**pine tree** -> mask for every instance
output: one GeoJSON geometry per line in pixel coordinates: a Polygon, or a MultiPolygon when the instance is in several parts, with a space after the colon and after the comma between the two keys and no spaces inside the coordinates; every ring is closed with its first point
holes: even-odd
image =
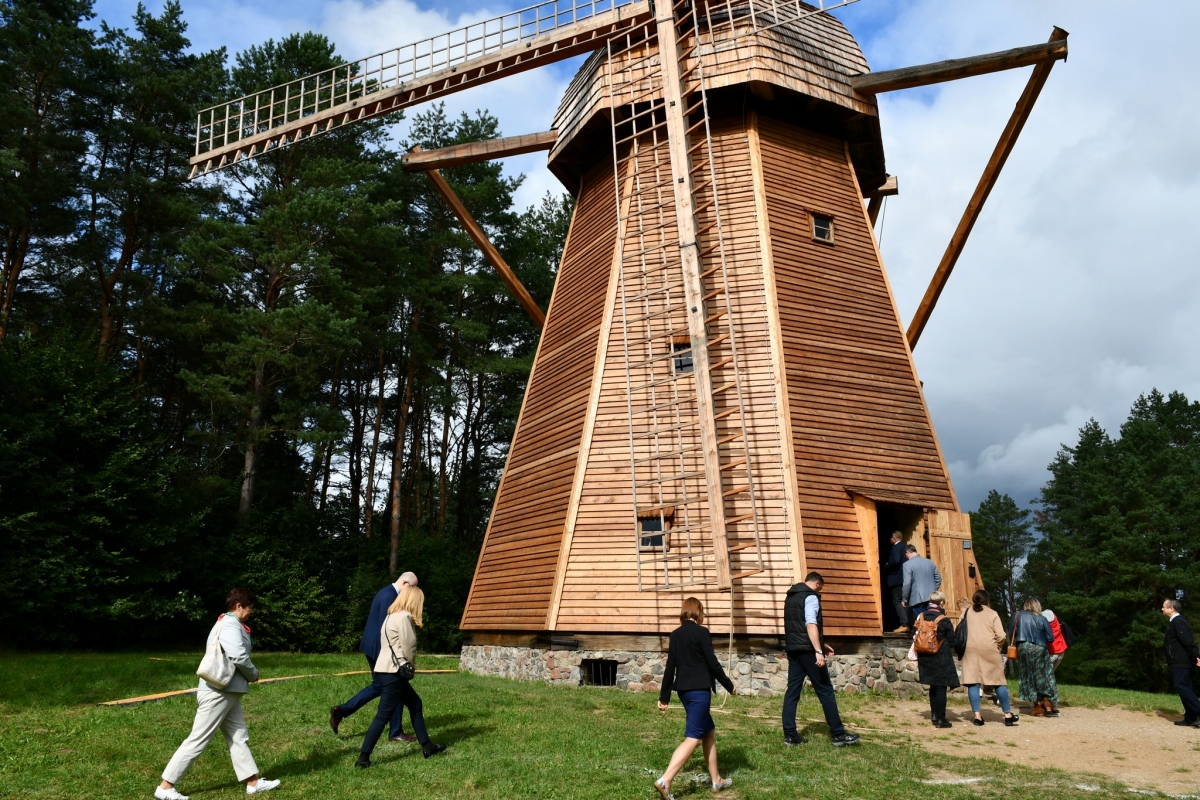
{"type": "Polygon", "coordinates": [[[1011,496],[991,490],[977,510],[971,513],[972,536],[982,577],[992,596],[992,605],[1006,622],[1019,603],[1018,584],[1023,564],[1034,539],[1031,529],[1031,511],[1019,508],[1011,496]]]}

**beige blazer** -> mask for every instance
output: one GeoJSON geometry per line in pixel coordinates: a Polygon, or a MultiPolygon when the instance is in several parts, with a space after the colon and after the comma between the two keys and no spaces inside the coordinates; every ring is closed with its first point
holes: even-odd
{"type": "Polygon", "coordinates": [[[400,663],[415,663],[416,634],[412,616],[408,611],[401,610],[387,616],[381,628],[381,650],[374,667],[374,672],[393,673],[398,672],[398,664],[393,662],[393,652],[400,663]]]}
{"type": "Polygon", "coordinates": [[[1005,685],[1006,681],[1000,652],[1006,647],[1006,634],[997,612],[984,605],[979,613],[970,608],[966,613],[968,632],[967,642],[962,661],[962,683],[967,685],[980,684],[991,686],[1005,685]]]}

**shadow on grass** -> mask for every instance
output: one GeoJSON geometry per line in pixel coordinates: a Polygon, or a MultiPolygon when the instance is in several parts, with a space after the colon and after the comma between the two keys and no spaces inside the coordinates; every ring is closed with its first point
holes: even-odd
{"type": "Polygon", "coordinates": [[[306,756],[290,758],[272,767],[269,771],[268,777],[275,779],[295,778],[329,769],[345,761],[348,767],[357,756],[358,749],[351,750],[319,750],[312,748],[306,756]]]}

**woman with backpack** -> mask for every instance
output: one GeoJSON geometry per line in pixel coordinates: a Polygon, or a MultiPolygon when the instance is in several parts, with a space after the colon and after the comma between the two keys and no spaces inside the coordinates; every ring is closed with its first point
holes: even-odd
{"type": "Polygon", "coordinates": [[[974,725],[981,726],[985,724],[981,714],[981,690],[983,686],[995,686],[1004,715],[1004,725],[1009,726],[1017,725],[1018,717],[1012,713],[1001,654],[1006,645],[1006,636],[999,614],[989,607],[990,595],[986,590],[980,589],[974,593],[971,606],[965,611],[956,631],[956,641],[961,643],[962,682],[967,686],[969,699],[974,713],[974,725]]]}
{"type": "Polygon", "coordinates": [[[681,625],[670,634],[668,655],[662,679],[658,708],[661,712],[667,710],[672,689],[677,691],[686,715],[685,739],[676,749],[664,774],[653,783],[663,800],[674,800],[670,789],[673,779],[686,763],[698,746],[702,746],[714,793],[730,787],[733,781],[720,775],[715,744],[715,725],[710,712],[711,696],[718,681],[731,694],[735,693],[734,685],[721,666],[716,656],[708,629],[703,627],[704,611],[702,603],[696,597],[689,597],[682,601],[680,616],[681,625]]]}
{"type": "Polygon", "coordinates": [[[1034,705],[1030,716],[1041,716],[1056,717],[1060,716],[1058,689],[1049,650],[1054,640],[1054,635],[1049,624],[1041,614],[1042,606],[1036,598],[1028,598],[1023,605],[1023,610],[1014,617],[1012,638],[1018,648],[1019,688],[1019,698],[1034,705]]]}
{"type": "Polygon", "coordinates": [[[1054,638],[1048,648],[1052,669],[1056,672],[1058,666],[1070,645],[1074,642],[1075,637],[1069,626],[1060,620],[1052,610],[1044,608],[1040,614],[1047,620],[1054,638]]]}
{"type": "Polygon", "coordinates": [[[916,655],[919,682],[929,687],[929,698],[933,727],[948,728],[953,726],[946,718],[947,690],[961,686],[953,660],[954,624],[944,613],[945,595],[938,590],[929,595],[928,608],[916,618],[913,649],[916,655]]]}

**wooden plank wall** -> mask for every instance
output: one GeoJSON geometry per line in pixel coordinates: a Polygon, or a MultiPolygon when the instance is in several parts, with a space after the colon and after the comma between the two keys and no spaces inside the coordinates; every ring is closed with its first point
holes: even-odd
{"type": "MultiPolygon", "coordinates": [[[[859,113],[878,116],[876,98],[854,92],[848,77],[870,71],[859,44],[840,21],[828,14],[820,14],[751,35],[750,19],[742,17],[732,31],[722,26],[717,37],[717,57],[705,60],[704,69],[708,89],[760,81],[834,103],[859,113]]],[[[561,101],[552,127],[558,132],[558,139],[550,159],[567,146],[575,135],[593,116],[609,106],[605,52],[598,52],[585,62],[571,82],[561,101]]],[[[689,62],[684,64],[685,72],[694,66],[689,62]]],[[[657,48],[653,41],[647,46],[657,48]]]]}
{"type": "MultiPolygon", "coordinates": [[[[728,632],[729,594],[695,588],[682,591],[660,592],[638,590],[630,476],[629,435],[623,335],[619,310],[613,317],[600,397],[556,618],[550,622],[553,629],[572,632],[662,632],[676,627],[681,597],[696,595],[705,603],[713,632],[728,632]]],[[[749,375],[744,386],[755,465],[767,572],[738,581],[734,598],[736,632],[770,636],[781,632],[782,597],[793,580],[782,472],[782,441],[776,405],[754,200],[748,140],[742,120],[715,129],[714,146],[724,217],[727,254],[740,341],[739,351],[746,356],[749,375]]],[[[728,506],[730,515],[745,513],[745,498],[728,506]]],[[[738,552],[731,563],[735,572],[747,566],[738,552]]],[[[727,350],[718,348],[711,357],[716,360],[727,356],[727,350]]]]}
{"type": "Polygon", "coordinates": [[[823,573],[827,632],[844,635],[877,635],[882,627],[854,505],[846,486],[872,487],[908,493],[930,507],[955,508],[955,502],[893,302],[843,142],[760,117],[760,137],[789,395],[808,568],[823,573]],[[835,245],[812,241],[809,210],[834,216],[835,245]]]}
{"type": "Polygon", "coordinates": [[[550,602],[584,422],[608,284],[615,237],[616,214],[611,163],[603,160],[588,174],[578,200],[544,328],[461,625],[464,630],[544,630],[550,602]]]}

